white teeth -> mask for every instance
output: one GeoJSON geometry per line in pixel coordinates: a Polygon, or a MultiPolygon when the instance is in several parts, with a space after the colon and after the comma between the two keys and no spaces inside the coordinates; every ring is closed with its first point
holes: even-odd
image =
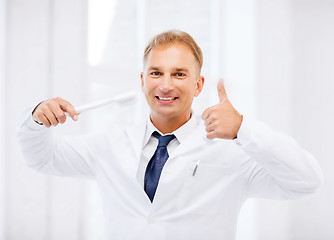
{"type": "Polygon", "coordinates": [[[169,97],[159,97],[160,100],[166,100],[164,101],[172,100],[175,98],[169,97]]]}

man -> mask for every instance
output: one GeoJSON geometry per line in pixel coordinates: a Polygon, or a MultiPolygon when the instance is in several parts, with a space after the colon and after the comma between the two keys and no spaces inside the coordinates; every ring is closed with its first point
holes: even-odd
{"type": "Polygon", "coordinates": [[[73,120],[77,120],[77,113],[71,104],[63,99],[57,98],[44,101],[33,109],[29,109],[20,116],[18,135],[27,164],[38,171],[63,176],[72,176],[94,178],[100,187],[105,209],[107,239],[208,239],[212,240],[225,239],[230,240],[235,238],[237,218],[240,208],[247,198],[256,197],[279,199],[289,199],[313,193],[322,183],[322,173],[315,159],[288,136],[275,132],[261,123],[251,123],[236,111],[228,100],[222,79],[218,84],[219,103],[205,110],[200,117],[191,110],[192,100],[201,93],[205,79],[200,74],[203,60],[201,50],[189,34],[178,31],[170,31],[158,35],[147,46],[144,56],[144,70],[141,74],[142,90],[151,109],[148,120],[125,130],[116,129],[103,135],[86,136],[71,138],[54,137],[50,126],[67,121],[64,112],[68,112],[73,120]]]}

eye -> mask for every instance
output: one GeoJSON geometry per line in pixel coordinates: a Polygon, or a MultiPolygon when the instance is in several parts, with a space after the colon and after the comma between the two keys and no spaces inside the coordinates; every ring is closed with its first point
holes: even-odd
{"type": "Polygon", "coordinates": [[[187,76],[183,73],[181,72],[179,72],[174,75],[179,78],[183,78],[187,76]]]}
{"type": "Polygon", "coordinates": [[[150,75],[153,76],[160,76],[161,74],[162,73],[155,71],[157,72],[151,72],[150,75]]]}

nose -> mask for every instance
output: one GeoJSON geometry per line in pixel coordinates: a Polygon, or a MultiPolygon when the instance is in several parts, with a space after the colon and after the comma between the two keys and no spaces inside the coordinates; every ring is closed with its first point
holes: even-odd
{"type": "Polygon", "coordinates": [[[163,92],[166,93],[172,91],[174,88],[173,81],[171,77],[165,75],[162,79],[159,89],[163,92]]]}

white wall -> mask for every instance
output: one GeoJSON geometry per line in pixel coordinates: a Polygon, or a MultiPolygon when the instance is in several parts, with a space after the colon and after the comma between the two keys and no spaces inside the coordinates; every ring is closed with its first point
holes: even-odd
{"type": "Polygon", "coordinates": [[[294,65],[293,80],[291,84],[293,94],[293,101],[291,102],[292,118],[292,128],[293,134],[300,143],[315,155],[320,162],[325,175],[325,184],[321,190],[316,194],[302,201],[291,203],[291,225],[292,235],[291,239],[300,239],[311,240],[316,239],[329,240],[334,238],[334,229],[331,223],[334,223],[334,177],[333,173],[334,167],[334,163],[333,159],[334,153],[333,142],[334,124],[334,43],[334,1],[323,0],[319,1],[306,1],[298,0],[293,2],[294,13],[293,18],[295,30],[293,33],[294,65]]]}
{"type": "MultiPolygon", "coordinates": [[[[5,56],[6,30],[6,0],[0,0],[0,112],[3,113],[5,112],[5,56]]],[[[5,122],[3,117],[0,117],[0,240],[4,240],[5,222],[5,203],[4,205],[5,199],[5,145],[6,141],[5,136],[5,122]]]]}
{"type": "MultiPolygon", "coordinates": [[[[4,134],[0,134],[0,233],[4,230],[6,240],[30,239],[35,240],[56,239],[86,240],[101,239],[100,201],[94,183],[82,181],[52,177],[36,173],[26,167],[16,145],[15,134],[15,117],[24,106],[36,103],[45,98],[61,96],[78,104],[138,87],[142,45],[153,35],[166,29],[177,28],[190,32],[202,47],[205,57],[203,72],[206,76],[206,84],[202,96],[196,103],[196,109],[200,111],[217,100],[216,85],[219,77],[225,77],[231,102],[244,114],[253,116],[294,137],[308,150],[318,158],[326,177],[326,185],[317,193],[301,200],[280,202],[265,200],[253,200],[247,203],[242,210],[238,232],[238,240],[312,240],[316,239],[329,240],[334,238],[334,229],[330,226],[334,219],[334,184],[331,140],[333,131],[334,109],[334,64],[334,2],[329,0],[193,0],[179,1],[113,0],[115,9],[110,8],[111,19],[107,31],[107,38],[100,63],[88,65],[88,46],[87,42],[88,16],[87,1],[75,0],[22,0],[10,1],[0,0],[0,12],[0,30],[0,61],[4,60],[6,64],[0,64],[0,111],[5,114],[0,119],[0,127],[4,134]],[[3,46],[6,39],[6,52],[3,46]]],[[[69,124],[58,129],[60,134],[77,134],[94,128],[101,122],[93,115],[88,115],[77,124],[69,124]],[[93,127],[87,119],[93,120],[93,127]]]]}
{"type": "MultiPolygon", "coordinates": [[[[291,109],[292,90],[291,85],[293,81],[293,37],[292,35],[294,22],[292,18],[293,14],[292,1],[288,0],[272,1],[258,0],[257,5],[256,24],[257,28],[256,37],[256,62],[254,88],[255,90],[255,111],[256,118],[267,123],[274,128],[287,134],[291,135],[292,122],[291,109]]],[[[255,232],[254,239],[267,239],[276,240],[289,239],[292,233],[289,231],[290,221],[290,201],[255,200],[257,227],[257,231],[255,232]]]]}
{"type": "Polygon", "coordinates": [[[332,122],[334,117],[333,104],[334,77],[333,73],[334,65],[333,51],[334,33],[334,2],[325,0],[315,1],[308,0],[304,1],[272,1],[260,0],[258,4],[258,50],[256,86],[256,116],[274,127],[292,136],[318,159],[324,171],[326,184],[320,191],[313,195],[296,201],[280,202],[257,200],[257,211],[258,224],[257,239],[273,239],[310,240],[317,239],[326,240],[333,239],[334,231],[331,226],[334,216],[332,204],[334,197],[332,172],[334,167],[332,160],[331,136],[334,131],[332,122]]]}
{"type": "MultiPolygon", "coordinates": [[[[6,211],[5,218],[5,239],[84,239],[86,214],[85,196],[89,194],[89,189],[84,181],[52,177],[36,173],[25,166],[15,140],[15,117],[23,107],[35,104],[44,99],[60,95],[76,103],[82,102],[86,91],[85,77],[87,44],[86,30],[87,26],[87,2],[72,0],[40,0],[30,1],[20,0],[7,2],[7,16],[8,30],[7,34],[6,83],[6,100],[5,113],[2,117],[5,122],[6,152],[5,207],[6,211]]],[[[58,130],[62,133],[75,134],[84,130],[85,121],[75,125],[70,123],[58,130]]]]}

